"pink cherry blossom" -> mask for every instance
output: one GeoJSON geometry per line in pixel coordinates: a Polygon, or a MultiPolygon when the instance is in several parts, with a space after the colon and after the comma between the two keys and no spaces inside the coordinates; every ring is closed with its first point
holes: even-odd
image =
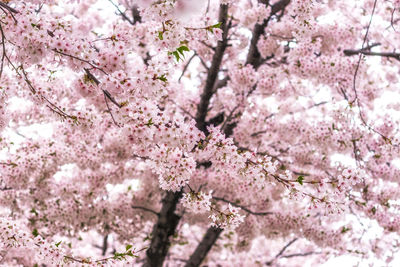
{"type": "Polygon", "coordinates": [[[0,3],[0,266],[318,266],[339,256],[372,266],[399,266],[400,219],[399,162],[399,46],[400,1],[236,0],[205,1],[183,0],[77,0],[7,0],[0,3]]]}

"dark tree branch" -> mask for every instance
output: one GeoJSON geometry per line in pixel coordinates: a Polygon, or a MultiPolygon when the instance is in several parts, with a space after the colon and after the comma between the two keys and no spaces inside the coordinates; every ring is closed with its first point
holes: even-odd
{"type": "Polygon", "coordinates": [[[182,78],[191,62],[196,55],[197,54],[193,54],[187,62],[182,71],[182,73],[179,78],[178,81],[179,83],[181,79],[182,78]]]}
{"type": "MultiPolygon", "coordinates": [[[[119,126],[119,125],[115,120],[108,103],[107,99],[108,99],[119,108],[123,106],[117,102],[107,90],[102,90],[104,95],[104,97],[108,112],[109,112],[112,119],[115,125],[119,126]]],[[[72,55],[59,51],[56,49],[52,49],[53,51],[62,55],[65,56],[84,62],[88,64],[93,68],[98,70],[107,75],[108,75],[103,69],[88,61],[72,55]]],[[[88,68],[84,68],[84,70],[88,78],[92,81],[97,85],[99,85],[100,81],[90,72],[88,68]]],[[[52,31],[48,30],[47,31],[47,32],[50,37],[54,37],[54,33],[52,31]]],[[[34,87],[30,86],[31,90],[34,87]]],[[[30,83],[27,84],[30,85],[30,83]]]]}
{"type": "MultiPolygon", "coordinates": [[[[261,56],[257,48],[257,44],[260,38],[264,33],[265,32],[265,28],[268,24],[271,18],[279,12],[284,10],[286,7],[290,2],[290,0],[281,0],[271,6],[271,12],[270,16],[266,19],[264,20],[262,24],[256,24],[253,29],[251,42],[245,65],[249,64],[251,65],[256,69],[261,65],[263,61],[261,56]]],[[[262,2],[264,1],[259,1],[262,2]]]]}
{"type": "Polygon", "coordinates": [[[149,212],[157,216],[160,216],[158,215],[160,214],[155,211],[151,209],[141,206],[131,206],[131,208],[136,209],[141,209],[141,210],[149,212]]]}
{"type": "Polygon", "coordinates": [[[118,12],[122,17],[123,19],[127,21],[132,25],[136,24],[135,23],[134,18],[133,20],[127,16],[125,12],[122,12],[118,5],[116,4],[111,0],[108,1],[116,8],[118,12]]]}
{"type": "Polygon", "coordinates": [[[231,136],[233,133],[233,129],[236,127],[237,123],[229,123],[232,119],[235,114],[235,111],[239,108],[239,104],[232,109],[230,113],[227,117],[221,128],[221,129],[225,134],[227,136],[231,136]]]}
{"type": "Polygon", "coordinates": [[[214,94],[218,89],[223,87],[227,85],[227,83],[230,79],[229,76],[225,77],[224,79],[220,80],[217,81],[214,86],[213,90],[214,94]]]}
{"type": "Polygon", "coordinates": [[[197,108],[196,120],[196,124],[197,128],[206,133],[206,123],[205,121],[208,111],[210,100],[214,93],[213,89],[218,76],[224,53],[227,46],[227,39],[228,33],[231,23],[227,24],[228,5],[220,5],[219,17],[219,21],[221,24],[221,28],[223,31],[222,37],[222,41],[218,41],[218,43],[214,53],[211,65],[208,71],[207,77],[204,89],[201,95],[201,98],[197,108]]]}
{"type": "Polygon", "coordinates": [[[148,267],[160,267],[162,266],[168,251],[170,244],[170,238],[175,232],[177,226],[181,217],[175,214],[176,207],[179,201],[182,196],[182,192],[174,192],[168,191],[165,196],[162,200],[162,207],[159,213],[158,219],[153,228],[151,235],[151,241],[150,246],[146,253],[146,258],[145,262],[143,266],[148,267]]]}
{"type": "Polygon", "coordinates": [[[386,143],[387,141],[391,144],[391,140],[379,131],[377,130],[369,124],[367,122],[362,112],[361,107],[360,101],[358,96],[358,92],[356,86],[356,81],[358,72],[362,57],[362,55],[366,52],[364,46],[367,41],[368,34],[370,29],[373,17],[375,12],[377,1],[378,0],[375,0],[370,18],[366,31],[363,41],[361,51],[359,54],[359,58],[357,64],[353,78],[353,90],[355,95],[354,99],[349,103],[353,104],[352,103],[356,102],[357,105],[359,110],[359,114],[362,124],[368,128],[370,130],[379,135],[383,138],[386,143]]]}
{"type": "Polygon", "coordinates": [[[6,187],[2,187],[1,186],[0,191],[4,191],[13,190],[13,188],[5,186],[6,187]]]}
{"type": "Polygon", "coordinates": [[[131,10],[131,11],[134,23],[135,25],[138,21],[140,23],[142,20],[142,18],[141,18],[139,10],[137,5],[133,5],[131,8],[130,6],[131,10]]]}
{"type": "Polygon", "coordinates": [[[107,108],[107,110],[111,117],[115,125],[119,127],[119,124],[116,122],[111,110],[109,106],[107,97],[105,92],[107,91],[105,90],[103,90],[104,98],[107,108]]]}
{"type": "MultiPolygon", "coordinates": [[[[354,75],[353,80],[353,88],[355,95],[355,99],[351,102],[358,100],[358,96],[356,88],[356,81],[357,75],[361,61],[362,55],[362,53],[360,53],[358,61],[354,75]]],[[[365,35],[363,40],[362,47],[362,51],[364,50],[364,46],[367,40],[368,35],[369,31],[371,25],[375,10],[376,6],[377,0],[375,0],[374,3],[372,12],[369,23],[367,27],[365,35]]]]}
{"type": "Polygon", "coordinates": [[[44,3],[43,3],[39,4],[39,5],[37,9],[35,9],[35,11],[37,14],[40,13],[40,12],[42,9],[44,5],[44,3]]]}
{"type": "Polygon", "coordinates": [[[309,252],[301,253],[297,253],[285,255],[281,256],[281,258],[289,258],[303,256],[307,256],[315,254],[322,254],[322,252],[317,252],[311,251],[309,252]]]}
{"type": "Polygon", "coordinates": [[[209,68],[200,55],[198,55],[196,51],[194,51],[195,55],[199,58],[200,62],[204,68],[204,69],[209,70],[209,68]]]}
{"type": "MultiPolygon", "coordinates": [[[[108,73],[103,70],[103,69],[92,63],[88,61],[81,58],[77,57],[76,56],[65,53],[54,48],[53,51],[61,55],[71,57],[69,58],[75,59],[82,62],[86,63],[91,66],[91,67],[100,71],[106,75],[108,75],[108,73]]],[[[51,36],[50,33],[49,35],[51,36]]],[[[54,34],[53,35],[54,37],[54,34]]]]}
{"type": "MultiPolygon", "coordinates": [[[[223,36],[223,40],[219,42],[215,51],[211,66],[209,69],[205,88],[201,96],[201,100],[198,106],[196,121],[197,127],[204,132],[206,132],[206,125],[205,120],[208,110],[209,103],[211,98],[218,88],[220,88],[226,85],[230,77],[226,77],[222,80],[216,81],[225,48],[227,47],[227,36],[230,25],[226,26],[227,6],[221,5],[219,16],[219,21],[222,22],[223,36]]],[[[262,25],[256,25],[253,31],[253,35],[246,61],[246,64],[251,64],[256,68],[263,62],[260,54],[257,48],[257,43],[260,37],[264,33],[264,29],[267,25],[270,19],[279,12],[284,10],[286,6],[290,3],[290,0],[281,0],[272,6],[272,9],[270,17],[264,21],[262,25]]],[[[223,229],[210,227],[185,266],[190,267],[195,266],[199,266],[217,240],[223,229]]],[[[232,123],[227,125],[225,129],[225,135],[228,131],[228,136],[232,134],[233,130],[236,126],[236,123],[232,123]]],[[[269,1],[264,0],[260,0],[261,3],[268,4],[269,1]]],[[[248,208],[247,212],[251,212],[248,208]]]]}
{"type": "Polygon", "coordinates": [[[200,43],[207,47],[215,52],[215,47],[212,46],[208,44],[204,41],[200,41],[200,43]]]}
{"type": "Polygon", "coordinates": [[[185,267],[198,267],[204,259],[213,245],[214,245],[221,233],[222,233],[223,229],[220,228],[210,227],[207,231],[202,240],[199,244],[194,252],[189,259],[190,260],[186,263],[185,267]]]}
{"type": "Polygon", "coordinates": [[[11,7],[7,5],[7,4],[0,1],[0,7],[1,7],[7,10],[11,13],[15,13],[15,14],[19,13],[18,11],[11,7]]]}
{"type": "Polygon", "coordinates": [[[274,258],[270,261],[266,262],[266,265],[271,266],[273,262],[279,258],[285,251],[285,250],[295,242],[299,239],[297,238],[295,238],[292,240],[284,246],[274,258]]]}
{"type": "MultiPolygon", "coordinates": [[[[114,104],[119,108],[120,108],[123,106],[117,102],[107,90],[103,90],[104,95],[114,104]]],[[[86,68],[84,68],[86,74],[89,79],[93,81],[96,85],[99,85],[100,83],[100,81],[86,68]]],[[[108,104],[107,105],[108,107],[108,104]]]]}
{"type": "Polygon", "coordinates": [[[362,54],[363,55],[372,56],[376,56],[393,58],[400,61],[400,53],[390,52],[374,52],[363,49],[355,50],[347,49],[343,51],[346,56],[350,56],[362,54]]]}
{"type": "MultiPolygon", "coordinates": [[[[162,207],[159,213],[158,219],[153,228],[150,247],[146,253],[146,259],[143,266],[148,267],[160,267],[162,266],[169,249],[170,243],[170,238],[175,232],[180,219],[178,215],[175,214],[176,207],[182,195],[182,191],[179,192],[167,192],[162,201],[162,207]]],[[[227,43],[227,36],[230,25],[227,25],[228,5],[220,5],[219,18],[223,32],[223,36],[222,41],[219,41],[213,57],[211,65],[209,69],[206,82],[197,111],[196,118],[196,124],[197,128],[206,133],[206,118],[210,100],[214,92],[213,90],[218,74],[227,43]]],[[[202,244],[201,248],[192,255],[194,262],[202,261],[212,246],[222,230],[218,229],[219,230],[207,231],[210,236],[205,243],[200,243],[202,244]]]]}
{"type": "Polygon", "coordinates": [[[6,41],[3,29],[1,25],[0,23],[1,40],[2,49],[2,53],[0,65],[0,80],[3,72],[4,62],[6,55],[5,41],[6,41]]]}
{"type": "MultiPolygon", "coordinates": [[[[107,110],[111,117],[113,121],[116,126],[120,127],[120,125],[116,122],[109,105],[108,103],[108,99],[109,100],[113,103],[119,108],[120,108],[123,106],[117,102],[108,91],[103,89],[104,98],[107,108],[107,110]]],[[[86,74],[88,78],[92,81],[98,86],[100,83],[100,81],[86,68],[84,68],[86,74]]]]}
{"type": "Polygon", "coordinates": [[[219,113],[215,116],[207,121],[206,124],[207,126],[212,125],[217,126],[221,124],[224,120],[224,114],[225,113],[221,112],[219,113]]]}
{"type": "Polygon", "coordinates": [[[100,82],[89,70],[90,69],[84,68],[84,70],[88,78],[93,81],[97,86],[98,84],[99,86],[100,82]]]}
{"type": "Polygon", "coordinates": [[[106,254],[106,253],[108,246],[108,234],[104,236],[102,250],[102,256],[105,256],[106,254]]]}
{"type": "MultiPolygon", "coordinates": [[[[68,118],[72,120],[73,121],[77,122],[77,117],[75,116],[70,115],[65,112],[59,107],[53,103],[46,97],[43,95],[39,95],[39,98],[46,101],[48,103],[47,107],[55,113],[59,115],[61,118],[66,119],[68,118]]],[[[22,76],[16,69],[17,74],[23,78],[26,83],[33,94],[36,94],[37,92],[31,81],[28,77],[28,75],[23,66],[22,64],[19,68],[22,72],[22,76]]]]}
{"type": "MultiPolygon", "coordinates": [[[[250,64],[256,69],[262,64],[266,61],[273,57],[270,57],[263,59],[257,48],[257,44],[260,38],[265,32],[265,28],[268,24],[271,18],[279,12],[283,12],[286,7],[290,2],[290,0],[281,0],[273,5],[272,5],[271,9],[271,13],[269,17],[264,20],[262,24],[257,24],[255,25],[252,33],[252,37],[249,49],[246,60],[245,65],[250,64]]],[[[232,135],[234,130],[237,126],[237,122],[229,123],[232,118],[235,114],[231,112],[224,124],[223,131],[224,129],[224,134],[228,137],[232,135]]],[[[220,82],[223,87],[229,79],[227,76],[225,79],[220,82]]],[[[246,96],[247,97],[252,93],[253,93],[257,86],[254,86],[248,93],[246,96]]],[[[259,2],[264,4],[268,4],[270,2],[265,0],[260,0],[259,2]]]]}

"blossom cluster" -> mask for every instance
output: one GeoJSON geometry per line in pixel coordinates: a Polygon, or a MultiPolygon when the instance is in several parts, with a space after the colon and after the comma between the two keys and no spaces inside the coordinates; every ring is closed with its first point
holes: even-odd
{"type": "Polygon", "coordinates": [[[3,257],[0,261],[5,260],[5,258],[16,256],[20,257],[22,251],[26,258],[21,260],[28,264],[32,264],[31,261],[41,262],[54,265],[61,264],[64,258],[64,252],[54,244],[50,244],[43,239],[37,232],[33,232],[34,236],[23,229],[21,229],[14,221],[2,218],[0,220],[0,239],[1,241],[0,250],[6,250],[5,254],[2,253],[3,257]]]}
{"type": "Polygon", "coordinates": [[[205,212],[210,210],[211,202],[212,197],[211,192],[208,194],[203,193],[205,192],[196,192],[198,193],[193,192],[189,192],[184,194],[181,201],[183,206],[188,209],[195,213],[200,213],[205,212]]]}
{"type": "Polygon", "coordinates": [[[228,204],[221,211],[219,210],[216,211],[214,209],[213,212],[210,216],[212,223],[211,225],[217,227],[225,229],[225,228],[234,229],[239,226],[239,224],[243,222],[244,220],[244,216],[239,214],[239,208],[234,207],[230,204],[228,204]]]}
{"type": "Polygon", "coordinates": [[[398,180],[399,132],[394,114],[400,110],[396,102],[378,109],[381,101],[396,92],[397,54],[394,45],[400,41],[396,32],[398,17],[398,1],[381,3],[371,15],[375,1],[258,1],[130,0],[108,1],[113,9],[99,8],[97,0],[79,1],[19,1],[6,0],[0,4],[1,57],[0,115],[0,254],[4,263],[20,265],[94,263],[94,254],[113,259],[135,256],[129,244],[121,254],[118,246],[129,240],[149,248],[135,263],[149,262],[154,251],[165,251],[169,256],[160,265],[178,265],[176,258],[194,252],[207,227],[217,227],[224,231],[203,260],[205,264],[216,265],[292,264],[290,255],[307,254],[303,247],[313,249],[319,259],[335,253],[349,253],[355,244],[360,247],[355,254],[375,253],[383,257],[392,250],[393,237],[400,230],[398,180]],[[358,219],[379,225],[384,230],[379,239],[361,233],[367,226],[356,226],[358,219]],[[281,244],[296,237],[290,248],[279,255],[259,244],[261,240],[281,244]],[[84,249],[74,248],[80,256],[72,257],[75,241],[87,237],[84,249]],[[159,242],[159,229],[167,230],[166,242],[159,242]],[[367,32],[365,26],[372,17],[374,22],[367,32]],[[59,244],[59,235],[71,243],[59,244]],[[333,23],[330,14],[341,19],[333,23]],[[155,250],[156,242],[165,248],[155,250]],[[238,255],[233,263],[228,261],[238,255]]]}

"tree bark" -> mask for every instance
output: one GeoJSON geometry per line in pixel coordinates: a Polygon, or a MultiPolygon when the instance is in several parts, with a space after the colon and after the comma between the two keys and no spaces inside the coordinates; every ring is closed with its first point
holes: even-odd
{"type": "Polygon", "coordinates": [[[223,230],[224,229],[214,227],[210,227],[207,231],[202,240],[194,252],[191,256],[189,260],[186,264],[185,267],[195,267],[200,266],[201,263],[205,258],[210,250],[217,240],[223,230]]]}
{"type": "Polygon", "coordinates": [[[199,129],[205,133],[207,133],[206,126],[206,122],[205,122],[211,97],[215,93],[213,89],[218,76],[219,71],[222,60],[225,50],[227,46],[227,37],[229,26],[227,23],[228,5],[220,5],[219,18],[219,22],[221,22],[221,28],[223,31],[222,37],[222,41],[218,41],[218,43],[213,56],[211,65],[208,71],[207,76],[206,83],[200,99],[200,103],[198,104],[196,118],[196,125],[199,129]]]}
{"type": "MultiPolygon", "coordinates": [[[[161,211],[159,212],[158,219],[153,228],[150,247],[147,251],[144,267],[160,267],[162,266],[169,249],[170,243],[169,238],[174,234],[180,218],[175,212],[177,204],[182,196],[182,192],[167,192],[167,195],[163,198],[161,211]]],[[[223,30],[222,41],[218,41],[217,47],[214,54],[208,73],[206,83],[202,93],[196,116],[196,126],[207,135],[205,120],[208,112],[210,100],[213,94],[215,93],[213,89],[218,76],[218,74],[224,53],[227,46],[227,36],[230,25],[227,25],[228,5],[220,5],[219,18],[219,22],[221,22],[221,29],[223,30]]],[[[214,242],[218,237],[216,235],[214,242]]]]}
{"type": "Polygon", "coordinates": [[[257,44],[260,38],[264,33],[265,32],[265,28],[268,24],[268,23],[272,16],[276,15],[278,12],[283,11],[290,2],[290,0],[281,0],[271,6],[271,12],[270,16],[266,19],[264,20],[262,24],[257,24],[255,25],[252,33],[252,37],[248,54],[247,55],[246,61],[245,65],[249,64],[251,65],[256,69],[263,63],[261,56],[257,48],[257,44]]]}
{"type": "Polygon", "coordinates": [[[177,226],[181,217],[175,214],[176,207],[179,201],[182,196],[182,192],[172,192],[168,191],[162,201],[162,207],[159,213],[158,219],[156,223],[153,228],[150,247],[146,252],[146,260],[143,266],[146,267],[161,267],[164,261],[168,251],[170,244],[170,238],[175,232],[177,226]]]}
{"type": "MultiPolygon", "coordinates": [[[[269,17],[264,20],[262,24],[256,24],[252,33],[252,37],[245,65],[250,64],[256,69],[263,63],[262,58],[257,48],[257,44],[260,38],[264,33],[270,19],[279,12],[284,10],[291,0],[280,0],[271,6],[271,13],[269,17]]],[[[219,228],[210,227],[192,255],[185,267],[190,267],[199,266],[219,237],[223,230],[219,228]]],[[[205,111],[205,115],[202,117],[205,122],[206,109],[200,109],[203,101],[203,97],[205,97],[204,102],[207,102],[207,107],[212,94],[215,80],[214,78],[209,91],[204,90],[199,106],[197,115],[205,111]],[[207,92],[211,95],[207,99],[207,92]]],[[[233,130],[237,124],[233,123],[228,125],[224,132],[227,137],[233,134],[233,130]]],[[[260,0],[261,3],[267,4],[270,2],[265,0],[260,0]]],[[[219,69],[219,64],[217,70],[216,68],[215,79],[219,69]]],[[[223,81],[227,81],[230,77],[226,77],[223,81]]],[[[218,47],[214,55],[215,56],[217,55],[218,47]]],[[[210,71],[207,79],[207,83],[210,76],[210,71]]],[[[220,18],[221,16],[222,7],[220,10],[220,18]]],[[[219,60],[222,60],[222,54],[219,60]]],[[[206,84],[206,90],[208,87],[206,82],[206,84]]],[[[198,125],[199,127],[203,125],[198,125]]]]}

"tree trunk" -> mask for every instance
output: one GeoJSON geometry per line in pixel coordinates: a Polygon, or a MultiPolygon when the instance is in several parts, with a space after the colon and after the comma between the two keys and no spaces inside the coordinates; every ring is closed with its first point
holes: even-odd
{"type": "Polygon", "coordinates": [[[153,228],[150,247],[146,253],[146,260],[143,266],[146,267],[161,267],[169,249],[170,243],[169,239],[175,232],[175,230],[179,222],[180,218],[179,216],[175,214],[176,207],[179,201],[182,196],[182,192],[172,192],[168,191],[162,201],[162,207],[157,221],[153,228]]]}

